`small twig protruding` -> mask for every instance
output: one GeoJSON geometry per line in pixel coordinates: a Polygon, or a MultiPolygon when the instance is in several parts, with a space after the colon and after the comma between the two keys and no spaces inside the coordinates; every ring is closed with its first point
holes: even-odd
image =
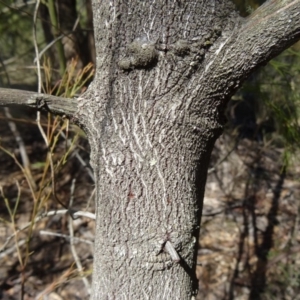
{"type": "Polygon", "coordinates": [[[170,241],[167,241],[165,244],[164,248],[169,254],[174,262],[179,263],[180,261],[180,257],[179,255],[173,246],[170,241]]]}

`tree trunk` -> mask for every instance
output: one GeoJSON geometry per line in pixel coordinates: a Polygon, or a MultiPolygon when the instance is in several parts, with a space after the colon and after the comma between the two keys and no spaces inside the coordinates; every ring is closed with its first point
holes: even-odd
{"type": "Polygon", "coordinates": [[[204,57],[220,37],[222,27],[225,33],[232,31],[234,23],[223,17],[233,10],[221,4],[208,19],[209,11],[202,11],[203,3],[160,3],[136,1],[132,4],[111,6],[94,2],[94,21],[96,32],[97,66],[100,70],[89,91],[79,103],[82,108],[79,118],[84,119],[92,149],[91,160],[96,174],[97,194],[97,217],[95,250],[93,299],[189,299],[196,294],[195,259],[206,176],[211,150],[222,129],[223,118],[216,106],[206,94],[211,91],[211,86],[202,86],[196,75],[203,66],[204,57]],[[198,24],[208,24],[201,28],[198,24]]]}
{"type": "Polygon", "coordinates": [[[94,284],[94,299],[139,299],[143,298],[156,299],[172,299],[175,294],[175,299],[191,298],[192,284],[197,285],[194,268],[196,244],[198,237],[201,211],[204,188],[208,161],[213,144],[219,130],[198,129],[189,124],[168,120],[161,114],[155,113],[146,107],[139,107],[138,100],[132,111],[125,111],[119,106],[114,109],[102,132],[101,145],[97,147],[100,157],[93,161],[95,168],[97,165],[97,205],[97,234],[95,248],[101,251],[95,254],[94,284]]]}
{"type": "Polygon", "coordinates": [[[242,29],[247,25],[235,12],[230,1],[132,1],[125,4],[121,1],[107,2],[93,2],[97,65],[96,78],[89,90],[79,102],[79,119],[84,121],[92,149],[91,160],[96,174],[97,196],[97,216],[93,284],[93,299],[189,299],[196,294],[195,261],[203,197],[209,158],[215,141],[222,131],[224,106],[245,77],[268,56],[256,55],[247,49],[231,46],[234,44],[251,42],[261,34],[259,26],[245,33],[242,29]],[[245,56],[239,63],[236,59],[241,52],[245,56]]]}
{"type": "MultiPolygon", "coordinates": [[[[300,0],[270,0],[245,19],[236,14],[231,2],[226,0],[198,1],[167,0],[145,1],[106,1],[94,0],[93,4],[97,70],[95,79],[87,91],[78,101],[78,110],[72,119],[83,126],[88,136],[92,151],[91,160],[95,172],[97,192],[96,201],[97,211],[92,299],[191,299],[196,293],[195,262],[204,190],[209,158],[215,141],[222,131],[224,120],[223,113],[227,102],[249,74],[300,38],[300,0]]],[[[60,113],[62,108],[57,98],[28,93],[27,100],[16,98],[5,103],[17,104],[21,101],[32,106],[36,102],[41,109],[55,109],[60,113]]],[[[8,93],[0,91],[0,96],[7,97],[8,93]]],[[[68,108],[69,117],[73,110],[68,108]]]]}

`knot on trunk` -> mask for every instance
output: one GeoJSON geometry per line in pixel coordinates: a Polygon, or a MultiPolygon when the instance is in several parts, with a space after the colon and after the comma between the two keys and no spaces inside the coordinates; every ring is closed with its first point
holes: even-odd
{"type": "Polygon", "coordinates": [[[130,70],[136,68],[149,68],[155,65],[157,61],[158,57],[158,53],[155,48],[155,44],[148,41],[143,38],[136,39],[127,47],[126,56],[119,61],[119,67],[124,70],[130,70]]]}

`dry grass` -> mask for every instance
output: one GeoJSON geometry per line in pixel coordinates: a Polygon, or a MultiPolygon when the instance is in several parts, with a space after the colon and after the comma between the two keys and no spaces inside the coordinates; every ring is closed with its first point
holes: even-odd
{"type": "Polygon", "coordinates": [[[20,123],[14,120],[23,138],[26,151],[31,164],[31,173],[34,183],[33,187],[22,164],[18,145],[7,124],[7,120],[2,113],[0,123],[1,146],[0,157],[1,166],[0,181],[1,188],[0,209],[0,244],[1,250],[0,257],[1,263],[0,284],[3,295],[9,296],[13,299],[44,299],[43,295],[54,293],[65,295],[62,299],[85,299],[88,295],[93,249],[93,243],[94,221],[86,216],[71,220],[67,214],[50,214],[61,207],[53,196],[51,182],[51,170],[49,160],[49,152],[51,153],[55,169],[55,190],[58,198],[68,207],[71,198],[73,198],[72,208],[85,211],[89,202],[88,210],[93,212],[93,201],[88,201],[94,190],[93,181],[89,175],[88,168],[78,160],[78,154],[88,166],[89,152],[87,141],[81,135],[79,129],[69,127],[68,140],[62,138],[60,133],[65,133],[66,128],[59,120],[46,116],[41,119],[45,128],[53,128],[54,132],[48,132],[55,140],[55,147],[47,149],[37,128],[30,120],[31,116],[23,115],[20,123]],[[78,270],[71,249],[70,238],[75,245],[77,256],[82,265],[82,270],[78,270]],[[89,278],[86,282],[82,283],[82,278],[89,278]],[[73,231],[74,239],[69,235],[73,231]]]}

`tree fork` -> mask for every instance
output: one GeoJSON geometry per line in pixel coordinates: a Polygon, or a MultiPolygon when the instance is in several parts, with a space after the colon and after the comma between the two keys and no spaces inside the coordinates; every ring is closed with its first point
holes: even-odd
{"type": "Polygon", "coordinates": [[[300,38],[300,0],[269,0],[246,19],[239,17],[230,0],[200,1],[106,1],[94,0],[93,5],[97,65],[96,76],[86,93],[79,98],[74,118],[86,131],[91,147],[91,161],[95,172],[97,192],[96,199],[97,209],[92,299],[190,299],[196,293],[195,278],[196,252],[206,176],[210,154],[216,139],[221,133],[224,122],[224,111],[226,104],[250,73],[288,47],[300,38]]]}

